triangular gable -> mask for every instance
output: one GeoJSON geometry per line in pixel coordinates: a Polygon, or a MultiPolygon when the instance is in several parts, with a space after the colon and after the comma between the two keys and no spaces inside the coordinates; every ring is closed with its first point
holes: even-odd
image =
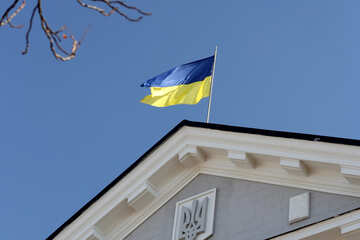
{"type": "Polygon", "coordinates": [[[193,179],[200,174],[205,174],[279,185],[350,196],[360,197],[360,187],[359,183],[360,171],[360,141],[303,134],[296,134],[280,132],[183,121],[121,175],[51,235],[47,239],[66,240],[113,240],[114,236],[124,238],[168,201],[193,179]]]}
{"type": "MultiPolygon", "coordinates": [[[[255,182],[231,178],[200,174],[151,216],[126,237],[123,240],[168,240],[172,239],[172,233],[175,216],[175,206],[180,201],[211,189],[217,189],[214,228],[213,236],[208,240],[223,239],[258,240],[270,239],[280,234],[287,233],[336,217],[344,213],[360,208],[360,198],[294,188],[255,182]],[[310,212],[309,217],[301,221],[291,224],[288,220],[289,199],[303,193],[310,193],[310,212]]],[[[333,240],[331,237],[325,240],[333,240]]]]}

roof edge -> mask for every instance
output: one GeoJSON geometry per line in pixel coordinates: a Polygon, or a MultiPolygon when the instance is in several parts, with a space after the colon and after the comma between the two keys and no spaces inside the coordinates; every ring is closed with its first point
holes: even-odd
{"type": "Polygon", "coordinates": [[[191,122],[187,120],[183,120],[171,130],[155,144],[140,157],[123,172],[117,177],[112,181],[102,190],[81,208],[77,211],[66,221],[51,234],[45,239],[47,240],[51,240],[55,238],[58,234],[74,221],[93,204],[104,195],[115,185],[127,175],[135,168],[152,152],[164,142],[174,134],[181,128],[191,122]]]}
{"type": "Polygon", "coordinates": [[[360,140],[343,138],[333,137],[299,133],[270,130],[243,127],[226,125],[221,124],[211,123],[198,122],[186,120],[183,120],[178,124],[148,150],[139,158],[117,177],[112,181],[102,190],[97,194],[88,202],[81,208],[77,211],[67,220],[45,239],[47,240],[52,240],[62,231],[74,221],[91,206],[99,199],[104,195],[115,185],[127,175],[135,168],[149,155],[156,149],[164,142],[168,139],[184,126],[201,128],[224,131],[231,132],[236,132],[250,134],[260,135],[265,136],[278,137],[311,141],[325,142],[328,143],[349,145],[356,146],[360,146],[360,140]]]}
{"type": "Polygon", "coordinates": [[[290,132],[284,131],[269,130],[253,128],[244,127],[227,125],[212,123],[197,122],[185,120],[184,119],[181,123],[185,122],[186,126],[203,128],[217,130],[235,132],[239,132],[243,133],[261,135],[265,136],[278,137],[295,139],[311,141],[323,142],[327,143],[340,144],[356,146],[360,146],[360,139],[352,139],[326,136],[310,134],[290,132]]]}

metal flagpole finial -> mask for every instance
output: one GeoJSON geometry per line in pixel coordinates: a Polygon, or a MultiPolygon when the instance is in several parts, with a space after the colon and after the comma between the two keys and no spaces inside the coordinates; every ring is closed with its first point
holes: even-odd
{"type": "Polygon", "coordinates": [[[208,104],[208,106],[207,121],[205,122],[209,123],[210,113],[211,106],[212,94],[213,85],[215,70],[216,61],[217,53],[218,46],[216,45],[214,56],[214,60],[212,72],[210,88],[209,99],[208,104]]]}

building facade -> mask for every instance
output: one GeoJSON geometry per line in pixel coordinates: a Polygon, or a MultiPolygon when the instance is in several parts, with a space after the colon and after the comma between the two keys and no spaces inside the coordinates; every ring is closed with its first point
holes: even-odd
{"type": "Polygon", "coordinates": [[[245,240],[267,239],[338,240],[360,240],[360,141],[347,139],[236,127],[222,125],[183,121],[171,131],[123,173],[46,239],[63,240],[201,240],[207,239],[214,240],[234,239],[245,240]]]}

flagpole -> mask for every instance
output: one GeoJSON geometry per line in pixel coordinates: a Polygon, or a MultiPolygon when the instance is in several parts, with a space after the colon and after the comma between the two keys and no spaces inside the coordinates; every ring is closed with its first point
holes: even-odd
{"type": "Polygon", "coordinates": [[[213,65],[211,81],[209,97],[208,105],[207,122],[208,123],[209,123],[210,113],[211,105],[212,95],[213,83],[215,71],[215,66],[216,62],[217,52],[218,46],[216,46],[214,56],[214,61],[213,65]]]}

